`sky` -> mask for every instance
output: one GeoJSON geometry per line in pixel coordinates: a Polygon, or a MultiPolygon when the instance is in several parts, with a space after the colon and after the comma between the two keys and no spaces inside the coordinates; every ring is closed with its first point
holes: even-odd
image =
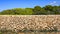
{"type": "Polygon", "coordinates": [[[52,6],[56,5],[60,5],[60,0],[0,0],[0,11],[8,9],[17,8],[33,8],[35,6],[39,6],[43,7],[47,5],[54,5],[52,6]]]}

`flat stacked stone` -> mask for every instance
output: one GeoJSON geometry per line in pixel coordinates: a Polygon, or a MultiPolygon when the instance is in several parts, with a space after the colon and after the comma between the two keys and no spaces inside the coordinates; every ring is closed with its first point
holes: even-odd
{"type": "Polygon", "coordinates": [[[22,30],[42,30],[46,29],[47,30],[52,30],[50,29],[54,30],[56,28],[60,29],[60,15],[0,15],[0,30],[4,30],[3,29],[15,31],[22,30]]]}

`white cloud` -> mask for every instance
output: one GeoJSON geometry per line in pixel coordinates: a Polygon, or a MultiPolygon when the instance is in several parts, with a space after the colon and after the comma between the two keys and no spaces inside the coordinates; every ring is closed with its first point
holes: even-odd
{"type": "Polygon", "coordinates": [[[52,2],[48,3],[51,5],[58,5],[56,1],[54,1],[52,2]]]}
{"type": "Polygon", "coordinates": [[[56,4],[58,2],[54,1],[49,4],[56,4]]]}

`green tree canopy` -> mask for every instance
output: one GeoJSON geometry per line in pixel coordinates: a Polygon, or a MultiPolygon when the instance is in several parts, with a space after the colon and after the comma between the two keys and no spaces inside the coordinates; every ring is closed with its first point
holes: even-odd
{"type": "Polygon", "coordinates": [[[55,6],[47,5],[44,7],[36,6],[33,8],[16,8],[12,9],[4,10],[0,12],[0,15],[43,15],[56,14],[60,14],[60,6],[55,6]]]}
{"type": "Polygon", "coordinates": [[[32,15],[33,14],[33,10],[30,8],[25,8],[22,12],[21,10],[21,14],[24,15],[32,15]]]}

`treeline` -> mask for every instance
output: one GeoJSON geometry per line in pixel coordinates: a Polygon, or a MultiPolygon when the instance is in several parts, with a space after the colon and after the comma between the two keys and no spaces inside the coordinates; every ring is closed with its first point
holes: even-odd
{"type": "Polygon", "coordinates": [[[0,12],[0,15],[49,15],[53,14],[51,15],[60,14],[60,6],[55,6],[47,5],[44,7],[36,6],[33,8],[16,8],[12,9],[4,10],[0,12]]]}

